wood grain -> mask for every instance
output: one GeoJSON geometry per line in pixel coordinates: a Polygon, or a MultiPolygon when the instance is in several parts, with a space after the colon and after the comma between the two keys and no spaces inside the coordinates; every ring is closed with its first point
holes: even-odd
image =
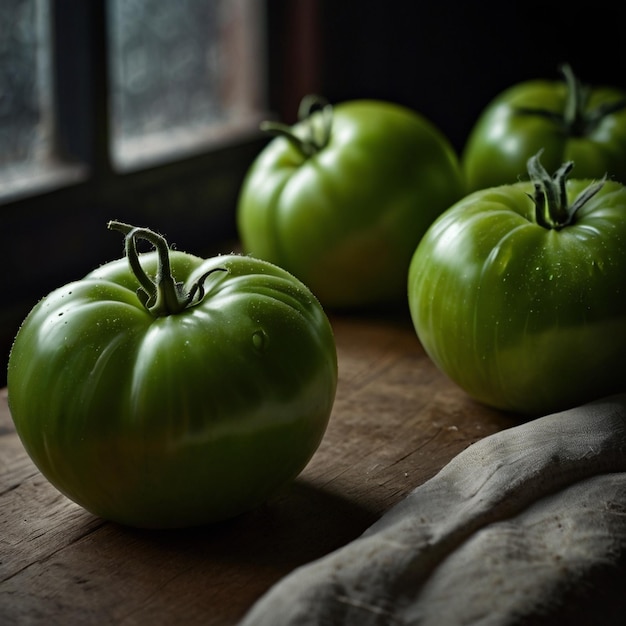
{"type": "Polygon", "coordinates": [[[42,476],[28,458],[14,430],[3,389],[0,404],[0,625],[162,625],[176,623],[226,626],[236,624],[259,596],[288,572],[351,541],[414,488],[433,475],[456,454],[478,439],[516,423],[513,418],[476,404],[435,369],[422,350],[407,316],[386,318],[333,315],[331,319],[335,333],[339,363],[339,386],[331,420],[321,447],[296,482],[255,511],[227,522],[185,531],[151,531],[131,529],[98,519],[63,497],[42,476]]]}

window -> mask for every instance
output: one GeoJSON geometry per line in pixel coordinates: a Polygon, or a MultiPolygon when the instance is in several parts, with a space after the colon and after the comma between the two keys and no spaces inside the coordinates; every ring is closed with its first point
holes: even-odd
{"type": "Polygon", "coordinates": [[[97,85],[85,72],[106,71],[100,92],[106,96],[107,132],[105,149],[113,169],[124,171],[166,162],[213,148],[254,132],[266,111],[265,73],[263,49],[264,25],[262,3],[256,0],[180,0],[171,3],[158,0],[109,0],[103,4],[94,1],[95,10],[67,10],[76,1],[32,0],[6,0],[0,4],[0,28],[5,35],[0,42],[0,201],[16,194],[37,193],[54,182],[61,185],[84,178],[90,150],[87,146],[72,151],[70,134],[80,129],[97,142],[95,103],[84,100],[86,90],[97,85]],[[78,28],[97,29],[105,29],[105,65],[98,63],[97,54],[88,58],[78,28]],[[64,102],[77,97],[80,107],[64,102]]]}

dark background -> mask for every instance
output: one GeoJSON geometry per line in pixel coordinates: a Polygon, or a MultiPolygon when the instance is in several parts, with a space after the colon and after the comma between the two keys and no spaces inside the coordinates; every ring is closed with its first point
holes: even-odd
{"type": "MultiPolygon", "coordinates": [[[[309,79],[332,102],[361,97],[389,99],[415,108],[435,122],[448,136],[457,150],[461,149],[473,122],[486,103],[501,90],[519,81],[536,78],[561,79],[557,66],[567,61],[583,82],[609,84],[626,87],[626,62],[624,51],[624,25],[619,4],[605,1],[584,3],[550,2],[458,2],[407,0],[366,0],[355,2],[328,0],[273,3],[269,6],[283,4],[283,18],[287,21],[309,4],[315,6],[308,24],[317,32],[316,75],[305,67],[303,72],[313,74],[309,79]]],[[[283,48],[288,34],[272,39],[271,54],[289,56],[287,75],[291,74],[282,89],[298,84],[297,52],[283,48]]],[[[284,114],[294,116],[293,93],[281,102],[284,114]]],[[[274,84],[274,92],[281,92],[281,86],[274,84]]]]}
{"type": "MultiPolygon", "coordinates": [[[[355,98],[379,98],[403,104],[420,112],[438,126],[459,153],[476,118],[492,98],[509,85],[532,78],[560,79],[558,66],[567,61],[581,80],[593,84],[604,83],[626,88],[623,21],[617,5],[603,0],[586,5],[546,2],[427,2],[419,0],[266,0],[269,113],[287,123],[295,122],[299,100],[308,93],[317,92],[334,103],[355,98]]],[[[121,239],[106,231],[106,221],[116,219],[157,229],[183,249],[202,255],[236,241],[235,210],[238,191],[246,170],[268,139],[259,134],[248,140],[172,164],[154,167],[131,176],[119,176],[111,169],[107,153],[106,0],[62,0],[53,4],[53,19],[63,36],[55,39],[55,62],[65,78],[57,87],[65,97],[59,111],[61,142],[66,150],[90,167],[91,177],[81,185],[15,200],[0,206],[0,248],[4,256],[0,302],[0,385],[5,384],[5,367],[11,343],[20,322],[35,303],[53,289],[81,277],[95,267],[122,255],[121,239]],[[82,125],[76,124],[76,111],[90,111],[82,125]]]]}

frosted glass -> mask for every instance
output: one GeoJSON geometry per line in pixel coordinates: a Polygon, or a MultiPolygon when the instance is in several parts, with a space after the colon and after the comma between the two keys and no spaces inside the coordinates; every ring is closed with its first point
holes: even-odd
{"type": "Polygon", "coordinates": [[[48,3],[44,0],[1,0],[0,5],[0,184],[6,184],[10,180],[24,175],[25,168],[31,170],[41,165],[42,161],[51,156],[52,109],[51,86],[49,75],[49,64],[50,46],[48,20],[48,3]]]}
{"type": "Polygon", "coordinates": [[[258,0],[177,0],[171,3],[160,0],[111,0],[109,5],[111,88],[112,157],[118,165],[131,165],[136,161],[165,158],[175,152],[227,136],[241,128],[257,124],[263,98],[263,75],[262,56],[259,52],[263,34],[258,0]]]}

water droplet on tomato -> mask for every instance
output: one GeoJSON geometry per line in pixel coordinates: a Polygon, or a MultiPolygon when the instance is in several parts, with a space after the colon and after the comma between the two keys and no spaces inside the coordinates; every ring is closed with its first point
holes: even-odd
{"type": "Polygon", "coordinates": [[[263,329],[259,329],[253,333],[252,337],[252,341],[254,349],[259,352],[264,352],[267,348],[269,344],[269,338],[267,334],[263,329]]]}

